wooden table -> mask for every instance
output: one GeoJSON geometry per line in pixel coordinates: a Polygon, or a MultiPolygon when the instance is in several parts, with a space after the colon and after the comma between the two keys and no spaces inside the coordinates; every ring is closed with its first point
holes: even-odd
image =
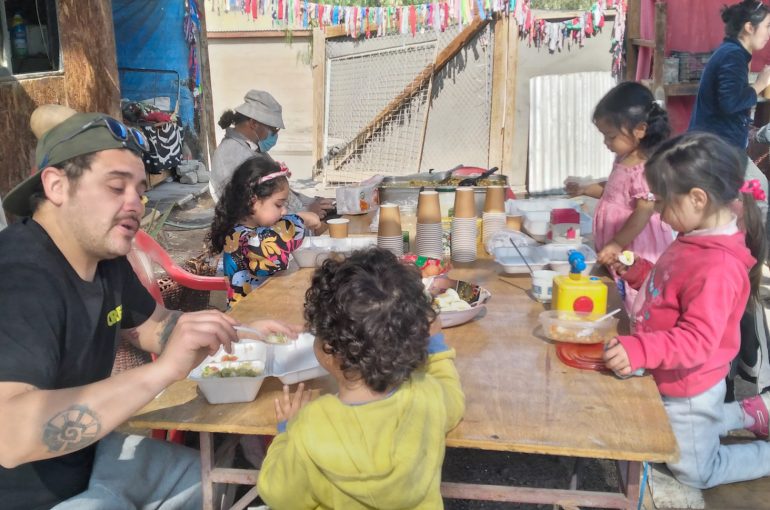
{"type": "MultiPolygon", "coordinates": [[[[541,336],[536,318],[544,307],[528,296],[530,278],[501,276],[494,261],[480,260],[472,264],[456,265],[450,276],[481,284],[492,293],[485,316],[465,325],[445,330],[448,344],[457,350],[456,362],[466,396],[466,412],[462,423],[448,434],[447,446],[514,452],[618,460],[623,493],[595,492],[448,483],[441,484],[444,497],[542,504],[557,504],[574,509],[577,505],[636,510],[642,461],[667,462],[678,458],[677,446],[653,380],[649,377],[620,380],[609,374],[573,369],[559,362],[553,344],[541,336]]],[[[215,468],[212,433],[275,434],[274,398],[281,392],[278,380],[266,380],[255,403],[210,406],[196,391],[195,385],[187,381],[176,383],[129,422],[131,426],[161,429],[200,431],[204,476],[214,482],[255,483],[257,472],[215,468]]],[[[302,270],[286,276],[275,278],[240,302],[231,315],[246,322],[261,317],[276,317],[299,324],[302,320],[302,305],[312,270],[302,270]]],[[[325,391],[333,390],[333,382],[326,378],[310,382],[312,387],[325,391]]],[[[204,485],[207,508],[215,508],[213,483],[204,485]]],[[[611,285],[611,301],[619,305],[619,298],[611,285]]]]}

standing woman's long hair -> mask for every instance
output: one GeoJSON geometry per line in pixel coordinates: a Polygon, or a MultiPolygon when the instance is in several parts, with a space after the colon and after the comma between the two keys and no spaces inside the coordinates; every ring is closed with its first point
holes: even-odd
{"type": "Polygon", "coordinates": [[[262,156],[256,156],[245,161],[235,171],[216,206],[211,228],[206,238],[209,245],[209,252],[213,255],[221,253],[224,247],[226,239],[236,225],[251,214],[253,205],[256,200],[264,200],[276,192],[289,186],[287,178],[282,176],[268,180],[260,184],[260,178],[282,170],[279,164],[262,156]]]}

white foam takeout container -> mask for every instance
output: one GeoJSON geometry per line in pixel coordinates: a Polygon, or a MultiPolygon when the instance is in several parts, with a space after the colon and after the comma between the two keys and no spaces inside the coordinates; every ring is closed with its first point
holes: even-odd
{"type": "Polygon", "coordinates": [[[215,404],[226,403],[249,402],[255,399],[265,378],[272,376],[278,377],[284,384],[292,384],[322,376],[328,373],[317,361],[313,348],[314,336],[308,333],[301,333],[297,339],[285,344],[267,344],[261,341],[243,340],[233,344],[233,353],[239,360],[222,362],[222,357],[228,354],[221,347],[214,356],[207,357],[199,366],[192,370],[188,377],[197,383],[201,391],[209,403],[215,404]],[[220,368],[227,366],[236,367],[240,364],[249,363],[253,366],[263,366],[265,371],[258,377],[232,377],[222,378],[216,377],[202,378],[203,368],[213,363],[220,368]]]}
{"type": "MultiPolygon", "coordinates": [[[[585,256],[586,268],[585,274],[590,274],[597,261],[597,254],[591,247],[584,245],[552,243],[540,246],[519,247],[519,249],[526,259],[533,271],[543,269],[547,267],[563,275],[568,274],[570,270],[568,259],[568,252],[575,249],[585,256]]],[[[522,274],[530,272],[524,261],[517,251],[512,246],[495,248],[494,253],[495,259],[503,268],[504,272],[511,274],[522,274]]]]}
{"type": "Polygon", "coordinates": [[[377,240],[376,236],[359,236],[349,237],[342,239],[337,239],[326,236],[306,237],[300,247],[291,254],[300,267],[316,267],[321,265],[321,263],[333,253],[349,254],[356,250],[363,249],[377,244],[377,240]]]}

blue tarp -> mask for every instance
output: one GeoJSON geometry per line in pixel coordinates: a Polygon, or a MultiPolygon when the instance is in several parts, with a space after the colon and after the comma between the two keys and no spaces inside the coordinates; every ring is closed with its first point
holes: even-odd
{"type": "Polygon", "coordinates": [[[161,96],[171,97],[170,111],[175,108],[178,88],[180,92],[179,115],[183,125],[193,127],[193,97],[186,84],[189,76],[188,62],[189,48],[185,40],[183,24],[185,13],[184,0],[112,0],[113,20],[115,31],[117,62],[119,68],[134,68],[163,70],[167,72],[120,72],[121,97],[133,100],[141,100],[161,96]],[[177,77],[174,71],[178,74],[181,87],[177,85],[177,77]]]}

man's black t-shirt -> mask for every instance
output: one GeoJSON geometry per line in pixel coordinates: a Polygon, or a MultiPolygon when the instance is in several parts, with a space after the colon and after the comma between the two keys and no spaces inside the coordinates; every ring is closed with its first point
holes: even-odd
{"type": "MultiPolygon", "coordinates": [[[[100,262],[93,282],[82,281],[42,227],[30,218],[0,231],[0,382],[21,382],[46,390],[79,387],[110,377],[120,329],[137,326],[146,321],[155,309],[155,302],[136,277],[125,256],[100,262]]],[[[12,469],[0,468],[0,507],[7,509],[47,509],[85,490],[91,473],[96,444],[60,457],[24,464],[12,469]]],[[[78,430],[61,430],[61,438],[78,436],[78,430]]],[[[65,409],[50,409],[51,417],[65,409]]]]}

